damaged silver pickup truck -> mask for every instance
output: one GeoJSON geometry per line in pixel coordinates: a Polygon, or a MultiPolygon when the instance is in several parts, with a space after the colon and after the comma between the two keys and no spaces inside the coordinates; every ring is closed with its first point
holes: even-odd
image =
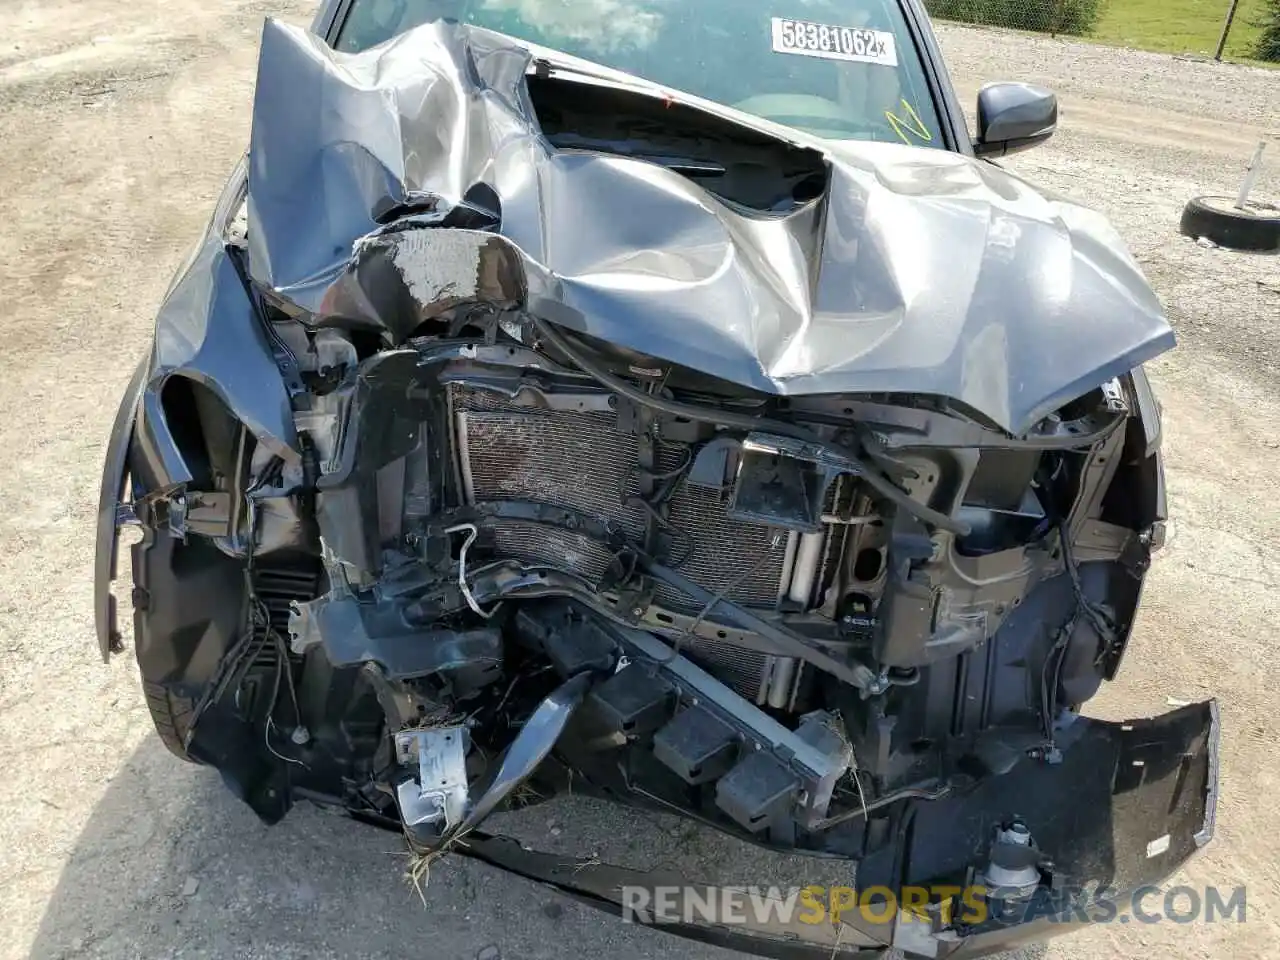
{"type": "Polygon", "coordinates": [[[672,931],[766,956],[978,956],[1070,928],[1063,918],[1017,909],[1048,892],[1088,889],[1098,909],[1170,874],[1213,835],[1218,714],[1212,701],[1123,725],[1085,718],[1080,709],[1119,670],[1166,514],[1159,409],[1141,365],[1175,344],[1159,303],[1116,234],[1095,213],[1042,194],[991,161],[1049,138],[1058,118],[1053,95],[1017,82],[984,87],[971,139],[920,0],[330,0],[310,31],[266,22],[248,153],[166,299],[111,436],[99,519],[96,614],[103,657],[123,650],[112,589],[121,529],[141,529],[131,553],[134,642],[147,700],[164,743],[180,757],[211,766],[267,822],[302,798],[402,832],[419,853],[456,849],[617,912],[622,887],[645,878],[592,860],[569,864],[483,830],[488,814],[572,790],[687,818],[777,851],[844,859],[859,888],[981,888],[990,908],[974,922],[940,895],[920,913],[877,926],[850,912],[834,945],[829,931],[677,922],[672,931]]]}

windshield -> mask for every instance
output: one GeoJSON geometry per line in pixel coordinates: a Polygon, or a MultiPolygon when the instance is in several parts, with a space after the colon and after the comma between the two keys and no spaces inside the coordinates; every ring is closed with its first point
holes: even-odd
{"type": "Polygon", "coordinates": [[[897,0],[353,0],[336,45],[340,51],[360,51],[419,25],[440,18],[461,21],[551,48],[829,139],[865,139],[941,147],[943,143],[929,87],[897,0]]]}

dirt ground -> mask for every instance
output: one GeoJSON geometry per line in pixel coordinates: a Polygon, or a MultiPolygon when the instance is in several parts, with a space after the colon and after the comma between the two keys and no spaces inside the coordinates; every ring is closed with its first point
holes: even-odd
{"type": "MultiPolygon", "coordinates": [[[[255,48],[263,14],[307,20],[310,4],[248,0],[0,0],[0,270],[4,331],[0,356],[0,761],[0,957],[360,956],[685,958],[729,955],[620,923],[481,866],[449,859],[434,872],[426,909],[403,882],[399,840],[301,806],[280,827],[265,829],[225,791],[214,773],[173,761],[153,735],[130,657],[98,661],[91,615],[93,521],[103,448],[120,393],[148,338],[153,310],[247,138],[255,48]]],[[[1277,956],[1280,931],[1280,824],[1274,799],[1280,792],[1280,664],[1273,652],[1280,612],[1280,259],[1230,254],[1177,238],[1176,217],[1190,195],[1232,190],[1258,137],[1272,136],[1272,164],[1259,193],[1280,196],[1280,73],[948,27],[942,39],[966,103],[981,82],[1009,77],[1042,83],[1062,93],[1062,133],[1049,145],[1010,164],[1051,188],[1085,198],[1114,218],[1165,301],[1182,345],[1152,369],[1164,403],[1173,532],[1151,575],[1143,616],[1122,674],[1092,709],[1113,718],[1167,710],[1167,700],[1220,696],[1224,721],[1222,798],[1217,839],[1176,881],[1247,887],[1247,923],[1099,927],[1026,952],[1048,958],[1277,956]]],[[[624,844],[642,862],[674,857],[748,884],[780,880],[753,870],[754,857],[682,825],[646,823],[578,801],[541,809],[530,828],[557,844],[578,831],[624,844]]]]}

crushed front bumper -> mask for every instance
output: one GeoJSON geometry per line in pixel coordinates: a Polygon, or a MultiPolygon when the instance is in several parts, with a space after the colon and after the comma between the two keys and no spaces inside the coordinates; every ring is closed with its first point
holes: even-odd
{"type": "MultiPolygon", "coordinates": [[[[761,917],[746,909],[730,924],[627,910],[630,890],[688,889],[697,879],[630,870],[598,862],[529,850],[516,840],[475,832],[456,851],[549,886],[597,907],[693,939],[765,957],[815,958],[874,956],[894,946],[909,956],[954,959],[989,955],[1066,933],[1083,925],[1113,920],[1129,912],[1136,896],[1163,881],[1213,836],[1217,792],[1219,720],[1216,701],[1207,701],[1152,719],[1113,724],[1085,719],[1059,764],[1027,761],[965,793],[938,800],[914,801],[898,820],[897,841],[857,866],[857,891],[888,888],[897,904],[908,902],[906,891],[959,887],[953,910],[906,910],[879,903],[840,911],[838,925],[810,910],[761,917]],[[1010,905],[993,901],[974,911],[973,863],[981,860],[991,831],[1013,815],[1027,823],[1049,863],[1045,883],[1032,899],[1010,905]]],[[[748,881],[767,889],[771,880],[762,876],[748,881]]],[[[844,904],[858,901],[858,892],[843,893],[844,904]]],[[[829,903],[825,887],[815,902],[829,903]]]]}

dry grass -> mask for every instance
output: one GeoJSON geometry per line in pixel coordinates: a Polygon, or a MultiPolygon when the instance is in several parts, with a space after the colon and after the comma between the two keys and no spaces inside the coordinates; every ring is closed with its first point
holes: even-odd
{"type": "Polygon", "coordinates": [[[466,714],[453,713],[447,707],[443,706],[435,710],[425,714],[416,723],[405,726],[400,732],[421,732],[444,729],[464,725],[467,718],[466,714]]]}
{"type": "Polygon", "coordinates": [[[433,849],[422,851],[410,849],[403,854],[409,858],[409,863],[405,871],[405,879],[418,894],[424,907],[427,907],[426,891],[429,887],[431,867],[450,852],[456,845],[467,846],[465,838],[473,829],[467,828],[443,839],[440,845],[433,849]]]}

